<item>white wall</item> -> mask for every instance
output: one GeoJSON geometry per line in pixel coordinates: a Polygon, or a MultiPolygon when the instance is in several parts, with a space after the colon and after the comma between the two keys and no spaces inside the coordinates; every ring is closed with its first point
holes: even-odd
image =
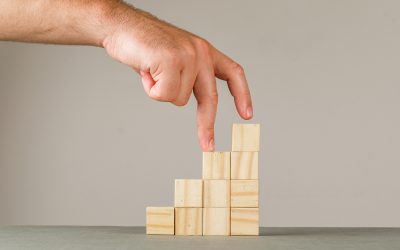
{"type": "MultiPolygon", "coordinates": [[[[400,111],[400,21],[398,1],[227,1],[147,1],[131,1],[168,21],[206,37],[219,48],[243,64],[250,82],[255,104],[255,121],[262,124],[262,148],[260,153],[261,209],[261,225],[266,226],[400,226],[400,181],[400,111]]],[[[130,69],[111,60],[102,50],[97,48],[4,43],[0,44],[0,224],[76,224],[99,225],[144,225],[145,205],[173,205],[173,179],[178,178],[201,178],[201,153],[196,141],[195,106],[193,100],[185,109],[154,102],[145,96],[138,77],[130,69]]],[[[230,124],[240,121],[224,83],[220,83],[220,105],[217,123],[217,146],[219,150],[230,150],[230,124]]]]}

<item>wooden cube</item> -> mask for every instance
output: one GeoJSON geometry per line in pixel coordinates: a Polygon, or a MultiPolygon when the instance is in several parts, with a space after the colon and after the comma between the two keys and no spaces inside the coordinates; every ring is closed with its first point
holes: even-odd
{"type": "Polygon", "coordinates": [[[231,180],[231,207],[252,207],[256,208],[259,206],[258,185],[258,180],[231,180]]]}
{"type": "Polygon", "coordinates": [[[260,133],[260,125],[258,124],[233,124],[232,135],[232,151],[259,151],[260,133]]]}
{"type": "Polygon", "coordinates": [[[146,234],[161,234],[174,235],[174,207],[147,207],[146,210],[146,234]]]}
{"type": "Polygon", "coordinates": [[[203,235],[230,235],[230,208],[203,208],[203,235]]]}
{"type": "Polygon", "coordinates": [[[231,155],[231,179],[258,179],[258,152],[232,152],[231,155]]]}
{"type": "Polygon", "coordinates": [[[202,209],[204,208],[175,208],[175,235],[202,235],[202,209]]]}
{"type": "Polygon", "coordinates": [[[203,203],[204,207],[230,207],[230,180],[204,180],[204,194],[203,203]]]}
{"type": "Polygon", "coordinates": [[[231,235],[259,235],[259,208],[231,208],[231,235]]]}
{"type": "Polygon", "coordinates": [[[230,179],[230,152],[203,152],[203,179],[230,179]]]}
{"type": "Polygon", "coordinates": [[[203,187],[202,180],[186,179],[179,179],[175,180],[175,207],[202,207],[203,191],[203,187]]]}

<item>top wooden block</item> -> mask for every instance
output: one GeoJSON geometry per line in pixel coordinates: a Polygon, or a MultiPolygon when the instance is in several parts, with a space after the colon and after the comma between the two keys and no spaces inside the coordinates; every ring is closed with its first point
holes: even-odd
{"type": "Polygon", "coordinates": [[[230,179],[230,152],[203,152],[203,179],[230,179]]]}
{"type": "Polygon", "coordinates": [[[260,124],[233,124],[232,133],[232,151],[248,151],[250,152],[259,151],[260,133],[260,124]]]}

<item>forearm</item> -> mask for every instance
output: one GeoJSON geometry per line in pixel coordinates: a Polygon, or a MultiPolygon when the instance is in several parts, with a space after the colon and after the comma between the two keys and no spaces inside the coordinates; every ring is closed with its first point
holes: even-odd
{"type": "Polygon", "coordinates": [[[160,20],[148,13],[144,12],[117,0],[0,0],[0,40],[61,44],[73,44],[102,46],[111,57],[128,66],[140,74],[145,92],[152,98],[159,101],[170,102],[179,106],[185,105],[193,93],[198,103],[197,120],[199,140],[203,150],[209,151],[214,149],[214,125],[217,109],[218,97],[215,77],[227,81],[230,91],[234,98],[236,107],[241,117],[249,120],[253,114],[251,98],[244,72],[241,66],[220,52],[205,40],[188,32],[160,20]]]}
{"type": "Polygon", "coordinates": [[[0,0],[0,40],[4,40],[28,42],[64,44],[75,44],[101,46],[106,36],[110,34],[119,20],[115,19],[123,18],[121,13],[128,11],[135,11],[134,9],[116,0],[45,0],[0,0]]]}

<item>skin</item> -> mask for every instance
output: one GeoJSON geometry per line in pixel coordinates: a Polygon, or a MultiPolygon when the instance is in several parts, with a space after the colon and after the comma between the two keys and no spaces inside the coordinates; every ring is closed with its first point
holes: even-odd
{"type": "Polygon", "coordinates": [[[127,65],[140,74],[145,92],[152,99],[163,102],[169,102],[178,106],[185,106],[193,93],[197,101],[197,122],[199,143],[203,151],[214,151],[214,126],[218,102],[218,95],[216,87],[216,77],[226,81],[235,103],[239,115],[244,119],[251,119],[253,115],[253,109],[250,93],[243,68],[237,63],[219,51],[204,39],[156,18],[150,14],[120,1],[109,0],[0,0],[0,40],[9,41],[96,46],[104,48],[111,57],[127,65]]]}

